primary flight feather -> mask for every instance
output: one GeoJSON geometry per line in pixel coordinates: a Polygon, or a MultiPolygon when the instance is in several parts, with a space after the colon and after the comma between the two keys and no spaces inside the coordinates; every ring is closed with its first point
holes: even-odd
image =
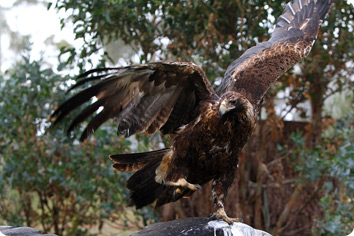
{"type": "Polygon", "coordinates": [[[114,117],[118,126],[118,133],[127,137],[140,132],[154,133],[158,131],[171,137],[171,147],[156,151],[140,153],[111,155],[113,167],[119,171],[132,171],[137,172],[127,181],[126,186],[130,191],[131,202],[138,208],[156,202],[156,207],[189,196],[207,182],[212,181],[212,198],[216,210],[213,216],[224,220],[230,224],[237,219],[227,217],[224,208],[224,204],[228,189],[233,182],[240,152],[254,130],[262,99],[272,83],[293,65],[308,55],[317,36],[319,26],[330,8],[331,0],[296,0],[286,5],[284,12],[278,19],[275,29],[269,41],[263,42],[249,49],[229,66],[216,93],[201,68],[190,62],[158,62],[135,66],[97,69],[89,71],[80,76],[81,80],[70,89],[74,89],[86,83],[94,83],[93,85],[81,91],[62,104],[53,114],[56,118],[54,125],[61,121],[73,110],[96,97],[95,103],[89,103],[71,123],[68,133],[91,116],[93,116],[86,127],[80,139],[82,141],[95,131],[102,123],[114,117]]]}

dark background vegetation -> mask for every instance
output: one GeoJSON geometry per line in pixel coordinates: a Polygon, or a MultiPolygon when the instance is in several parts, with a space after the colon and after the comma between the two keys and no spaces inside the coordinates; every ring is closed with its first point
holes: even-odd
{"type": "MultiPolygon", "coordinates": [[[[354,227],[354,97],[353,93],[354,51],[354,7],[345,0],[335,0],[332,8],[321,28],[318,39],[310,55],[279,79],[268,93],[256,132],[246,146],[240,160],[237,178],[229,193],[227,201],[227,211],[230,216],[243,218],[246,223],[275,235],[348,235],[354,227]]],[[[50,115],[57,105],[71,94],[64,94],[72,78],[45,66],[45,60],[33,61],[25,53],[22,59],[11,69],[0,75],[0,172],[0,224],[33,226],[57,235],[93,235],[92,227],[101,235],[107,224],[113,233],[120,228],[138,228],[155,221],[194,216],[206,216],[213,211],[210,199],[210,185],[206,186],[191,198],[167,205],[155,211],[150,206],[140,211],[127,207],[128,197],[124,184],[129,174],[114,172],[107,154],[155,149],[162,145],[163,141],[157,136],[148,137],[141,135],[129,140],[116,136],[113,122],[105,125],[89,140],[80,145],[74,136],[66,137],[64,130],[67,123],[47,133],[50,115]],[[132,145],[137,140],[139,145],[132,145]]],[[[81,72],[92,67],[117,64],[118,58],[116,51],[127,50],[126,60],[135,54],[139,55],[140,63],[159,60],[193,61],[204,68],[209,78],[216,86],[228,65],[248,48],[270,37],[275,20],[282,12],[285,2],[281,0],[254,1],[204,0],[174,1],[156,0],[58,0],[47,7],[73,12],[71,16],[62,20],[63,27],[71,21],[74,25],[74,33],[85,42],[79,51],[69,46],[61,49],[59,70],[67,71],[79,67],[81,72]],[[100,55],[100,64],[94,64],[91,59],[92,55],[100,55]]]]}

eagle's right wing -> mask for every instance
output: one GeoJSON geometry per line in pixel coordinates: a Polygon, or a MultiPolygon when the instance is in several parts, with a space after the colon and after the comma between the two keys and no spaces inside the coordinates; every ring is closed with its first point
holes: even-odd
{"type": "Polygon", "coordinates": [[[109,68],[97,69],[87,72],[82,75],[83,79],[76,84],[72,89],[82,85],[87,82],[98,81],[89,87],[81,91],[63,103],[53,114],[56,119],[53,125],[57,124],[68,114],[83,104],[88,102],[95,97],[96,101],[86,106],[81,112],[72,122],[68,130],[70,132],[81,123],[93,116],[82,134],[80,140],[83,141],[103,123],[109,119],[115,119],[118,124],[118,133],[128,136],[142,132],[153,133],[159,130],[165,134],[172,133],[193,120],[200,114],[200,101],[211,101],[218,98],[201,68],[192,63],[184,62],[156,62],[142,65],[119,68],[109,68]],[[98,71],[99,75],[95,75],[98,71]]]}
{"type": "Polygon", "coordinates": [[[228,67],[223,80],[218,90],[219,95],[231,90],[238,92],[246,96],[258,112],[262,99],[272,83],[276,81],[280,76],[296,63],[308,55],[317,37],[319,26],[330,8],[331,0],[295,0],[287,4],[283,13],[278,19],[275,29],[269,41],[263,42],[247,50],[241,57],[236,60],[228,67]]]}

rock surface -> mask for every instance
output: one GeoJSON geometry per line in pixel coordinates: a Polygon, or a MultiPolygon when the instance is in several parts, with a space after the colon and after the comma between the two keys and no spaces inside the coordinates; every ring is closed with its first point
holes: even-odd
{"type": "Polygon", "coordinates": [[[131,234],[130,236],[271,236],[270,234],[260,230],[257,230],[245,224],[241,223],[235,223],[231,226],[223,221],[211,221],[207,218],[201,218],[189,218],[177,220],[166,222],[162,222],[153,224],[146,227],[141,231],[136,233],[131,234]]]}
{"type": "MultiPolygon", "coordinates": [[[[207,218],[195,217],[197,218],[189,218],[177,220],[166,222],[162,222],[153,224],[146,227],[141,231],[136,233],[131,234],[130,236],[271,236],[270,234],[263,231],[254,229],[252,227],[242,223],[235,223],[231,226],[225,222],[220,220],[216,221],[211,221],[207,218]]],[[[57,236],[53,234],[41,234],[39,230],[28,227],[22,227],[0,226],[0,236],[6,235],[7,236],[57,236]]]]}
{"type": "Polygon", "coordinates": [[[33,228],[27,227],[20,227],[4,226],[0,226],[0,236],[4,235],[9,236],[57,236],[53,234],[41,234],[39,230],[33,228]]]}

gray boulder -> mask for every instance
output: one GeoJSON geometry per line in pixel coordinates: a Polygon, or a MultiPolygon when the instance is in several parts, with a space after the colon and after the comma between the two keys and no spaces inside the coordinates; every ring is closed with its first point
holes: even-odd
{"type": "Polygon", "coordinates": [[[0,236],[4,235],[9,236],[57,236],[53,234],[41,234],[39,230],[33,228],[27,227],[20,227],[4,226],[0,226],[0,236]]]}
{"type": "Polygon", "coordinates": [[[162,222],[153,224],[146,227],[141,231],[136,233],[131,234],[130,236],[271,236],[270,234],[260,230],[257,230],[245,224],[241,223],[235,223],[230,226],[225,222],[220,220],[210,221],[209,218],[201,218],[190,218],[182,219],[166,222],[162,222]]]}

